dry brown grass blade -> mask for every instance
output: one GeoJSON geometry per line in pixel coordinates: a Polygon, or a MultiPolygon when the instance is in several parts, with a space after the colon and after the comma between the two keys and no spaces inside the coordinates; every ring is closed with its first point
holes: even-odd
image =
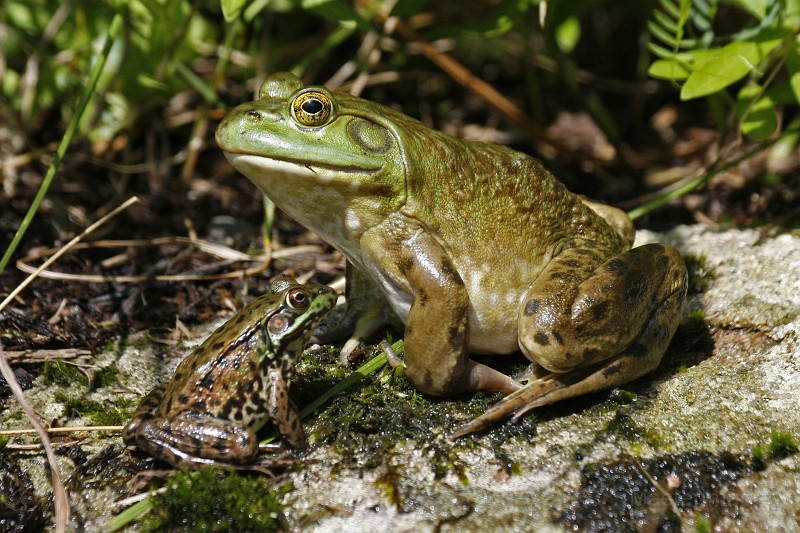
{"type": "Polygon", "coordinates": [[[68,348],[64,349],[37,349],[5,351],[6,360],[11,364],[37,364],[52,361],[60,360],[64,361],[84,358],[92,355],[90,350],[75,348],[68,348]]]}
{"type": "MultiPolygon", "coordinates": [[[[13,394],[23,409],[31,424],[40,437],[51,469],[57,532],[65,532],[69,518],[69,502],[66,491],[62,482],[54,452],[46,431],[34,411],[27,402],[23,392],[5,356],[1,342],[0,344],[0,370],[13,394]]],[[[110,219],[137,202],[138,198],[132,197],[90,226],[55,253],[9,294],[7,298],[0,304],[0,311],[6,307],[22,290],[36,278],[39,273],[73,247],[78,244],[80,240],[91,233],[110,219]]]]}
{"type": "MultiPolygon", "coordinates": [[[[66,434],[80,432],[121,432],[124,426],[77,426],[73,427],[58,427],[44,429],[49,434],[66,434]]],[[[12,430],[0,430],[0,436],[11,436],[38,433],[37,429],[16,429],[12,430]]]]}
{"type": "Polygon", "coordinates": [[[135,203],[139,201],[137,197],[133,197],[128,200],[88,227],[85,230],[56,252],[39,267],[32,272],[20,285],[16,287],[0,305],[0,312],[44,270],[73,247],[78,244],[81,239],[90,234],[106,222],[135,203]]]}
{"type": "MultiPolygon", "coordinates": [[[[415,43],[419,48],[420,53],[443,70],[458,83],[479,96],[525,131],[531,138],[548,146],[552,149],[565,156],[569,156],[572,151],[555,140],[550,138],[543,130],[531,122],[527,115],[512,102],[489,84],[471,73],[468,69],[450,55],[439,51],[428,41],[420,36],[399,18],[389,16],[382,7],[375,12],[375,17],[383,24],[388,26],[387,33],[394,31],[403,37],[407,41],[415,43]]],[[[359,3],[367,10],[371,9],[372,0],[361,0],[359,3]]]]}
{"type": "Polygon", "coordinates": [[[53,449],[47,434],[36,413],[26,401],[24,394],[15,377],[12,369],[6,360],[1,341],[0,343],[0,374],[2,374],[15,397],[20,404],[29,421],[42,441],[51,471],[56,522],[56,532],[64,532],[68,523],[70,510],[68,497],[61,478],[53,449]]]}
{"type": "MultiPolygon", "coordinates": [[[[148,280],[165,281],[208,281],[224,279],[236,279],[247,276],[254,276],[264,271],[269,265],[272,259],[289,257],[295,255],[320,251],[320,247],[311,245],[298,246],[270,252],[257,256],[252,256],[222,245],[191,237],[164,237],[153,239],[123,240],[104,240],[91,243],[82,243],[75,246],[75,250],[95,248],[122,248],[171,245],[194,246],[203,251],[224,260],[234,262],[255,262],[256,266],[219,274],[176,274],[151,276],[147,275],[96,275],[63,273],[44,270],[39,273],[41,278],[86,282],[140,283],[148,280]]],[[[17,261],[17,267],[24,272],[39,270],[28,263],[50,256],[56,249],[52,248],[35,252],[17,261]]]]}

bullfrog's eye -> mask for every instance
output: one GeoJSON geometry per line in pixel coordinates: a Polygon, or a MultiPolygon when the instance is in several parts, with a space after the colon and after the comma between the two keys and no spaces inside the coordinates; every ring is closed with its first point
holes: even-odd
{"type": "Polygon", "coordinates": [[[332,103],[329,97],[324,93],[317,91],[309,91],[301,94],[296,97],[292,105],[292,110],[295,118],[301,125],[314,127],[323,125],[331,115],[332,103]]]}
{"type": "Polygon", "coordinates": [[[287,305],[296,310],[302,310],[306,308],[309,304],[309,300],[308,296],[304,290],[300,288],[295,288],[290,291],[287,295],[286,299],[287,305]]]}

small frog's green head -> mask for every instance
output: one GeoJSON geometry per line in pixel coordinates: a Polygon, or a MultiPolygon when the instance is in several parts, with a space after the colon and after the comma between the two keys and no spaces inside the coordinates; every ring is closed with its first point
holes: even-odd
{"type": "Polygon", "coordinates": [[[316,284],[298,284],[287,277],[277,277],[271,281],[271,292],[279,302],[263,323],[263,334],[267,336],[272,348],[269,352],[280,357],[296,358],[303,349],[313,330],[321,320],[334,306],[337,300],[337,296],[334,290],[328,286],[316,284]]]}
{"type": "Polygon", "coordinates": [[[305,226],[315,230],[329,241],[343,246],[404,203],[406,195],[407,158],[400,133],[409,127],[404,122],[419,123],[385,106],[320,86],[306,86],[293,74],[282,72],[271,76],[263,83],[257,100],[238,106],[227,115],[216,130],[216,140],[233,166],[249,178],[280,207],[305,226]]]}

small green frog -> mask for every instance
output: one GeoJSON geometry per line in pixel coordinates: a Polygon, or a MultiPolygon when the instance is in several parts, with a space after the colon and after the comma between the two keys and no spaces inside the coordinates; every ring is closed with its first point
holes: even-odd
{"type": "Polygon", "coordinates": [[[123,441],[175,466],[197,467],[210,464],[242,465],[252,462],[259,450],[255,432],[271,419],[283,441],[295,448],[305,447],[305,436],[297,411],[289,402],[288,391],[295,365],[316,325],[335,305],[337,294],[328,286],[313,284],[299,285],[290,278],[280,276],[271,281],[270,292],[259,297],[234,315],[181,362],[170,382],[155,389],[144,397],[132,419],[123,430],[123,441]]]}
{"type": "Polygon", "coordinates": [[[659,243],[632,248],[633,224],[622,211],[572,194],[535,159],[506,147],[452,138],[388,107],[320,86],[306,86],[292,73],[276,73],[263,82],[258,100],[235,107],[217,128],[216,139],[229,161],[285,211],[347,256],[347,309],[339,331],[354,332],[344,350],[395,317],[405,324],[406,375],[419,390],[437,396],[480,390],[507,392],[511,394],[478,419],[454,432],[460,436],[511,414],[517,416],[534,407],[629,382],[657,367],[679,322],[687,284],[687,271],[676,249],[659,243]],[[471,354],[508,354],[520,351],[531,361],[530,369],[516,380],[472,359],[471,354]]]}

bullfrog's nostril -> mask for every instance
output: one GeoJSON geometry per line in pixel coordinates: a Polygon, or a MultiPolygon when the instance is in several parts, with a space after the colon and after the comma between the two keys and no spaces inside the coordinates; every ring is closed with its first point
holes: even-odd
{"type": "Polygon", "coordinates": [[[256,110],[252,110],[248,112],[248,116],[253,119],[255,119],[257,120],[261,118],[261,114],[256,110]]]}

